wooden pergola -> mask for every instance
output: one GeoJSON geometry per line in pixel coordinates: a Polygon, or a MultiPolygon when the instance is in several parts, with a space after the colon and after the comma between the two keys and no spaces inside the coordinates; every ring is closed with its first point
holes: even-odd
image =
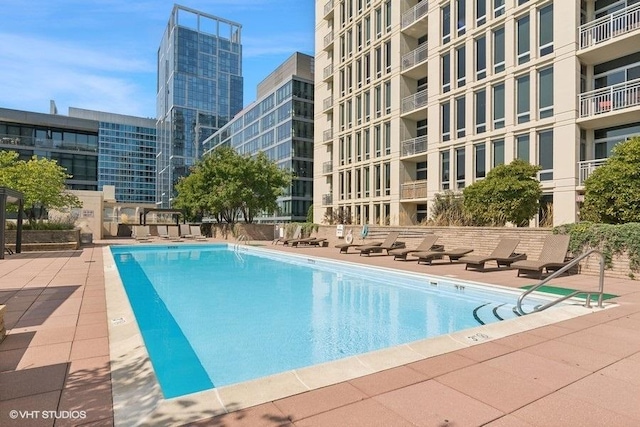
{"type": "Polygon", "coordinates": [[[139,223],[142,225],[146,225],[147,214],[153,212],[158,213],[162,213],[171,214],[175,215],[176,225],[179,225],[180,215],[183,215],[183,211],[174,209],[152,208],[144,208],[140,214],[139,223]]]}
{"type": "Polygon", "coordinates": [[[22,233],[22,223],[24,206],[24,195],[20,192],[4,187],[0,187],[0,259],[4,259],[5,249],[5,237],[6,217],[7,203],[18,204],[17,226],[16,243],[15,242],[16,253],[21,253],[22,233]]]}

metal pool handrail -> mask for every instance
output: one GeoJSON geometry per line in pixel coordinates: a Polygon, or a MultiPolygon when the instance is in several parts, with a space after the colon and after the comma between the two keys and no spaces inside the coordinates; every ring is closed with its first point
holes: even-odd
{"type": "Polygon", "coordinates": [[[234,245],[234,250],[237,251],[240,245],[243,241],[246,241],[246,235],[242,234],[236,239],[236,241],[234,245]]]}
{"type": "MultiPolygon", "coordinates": [[[[552,279],[567,271],[583,259],[593,254],[597,254],[600,258],[599,281],[599,289],[597,293],[598,297],[598,307],[602,309],[602,304],[604,292],[604,278],[605,256],[599,251],[594,249],[586,252],[574,259],[566,265],[532,287],[519,296],[516,306],[518,312],[524,315],[525,313],[522,308],[522,302],[525,297],[538,289],[552,279]]],[[[575,291],[567,295],[540,306],[535,307],[533,312],[538,312],[553,306],[574,296],[580,293],[586,293],[587,295],[585,306],[590,308],[590,304],[592,292],[575,291]]]]}

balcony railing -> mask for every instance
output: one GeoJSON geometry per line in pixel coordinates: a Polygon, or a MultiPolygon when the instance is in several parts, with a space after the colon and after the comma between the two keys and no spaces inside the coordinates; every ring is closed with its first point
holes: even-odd
{"type": "Polygon", "coordinates": [[[324,16],[327,16],[333,10],[334,6],[334,2],[333,0],[329,0],[324,6],[324,16]]]}
{"type": "Polygon", "coordinates": [[[332,44],[334,39],[334,35],[332,30],[329,34],[325,35],[324,40],[324,48],[326,48],[332,44]]]}
{"type": "Polygon", "coordinates": [[[405,97],[402,101],[402,113],[406,113],[422,107],[427,105],[427,88],[415,94],[405,97]]]}
{"type": "Polygon", "coordinates": [[[606,157],[605,159],[600,159],[585,161],[578,162],[578,174],[579,180],[578,185],[582,186],[586,180],[596,168],[603,165],[607,161],[606,157]]]}
{"type": "Polygon", "coordinates": [[[598,44],[640,28],[640,2],[585,24],[579,27],[579,33],[580,49],[584,49],[598,44]]]}
{"type": "Polygon", "coordinates": [[[323,163],[323,174],[325,174],[332,173],[333,169],[333,163],[332,161],[328,161],[323,163]]]}
{"type": "Polygon", "coordinates": [[[329,64],[331,65],[326,66],[323,71],[323,79],[325,80],[332,76],[333,74],[333,64],[329,64]]]}
{"type": "Polygon", "coordinates": [[[333,97],[331,96],[329,97],[324,99],[323,104],[323,111],[327,110],[333,107],[333,97]]]}
{"type": "Polygon", "coordinates": [[[333,131],[332,129],[328,129],[324,131],[323,132],[323,142],[325,142],[329,141],[333,139],[333,131]]]}
{"type": "Polygon", "coordinates": [[[402,27],[403,29],[409,26],[418,20],[418,19],[427,14],[428,8],[428,1],[421,1],[413,7],[405,12],[402,16],[402,27]]]}
{"type": "Polygon", "coordinates": [[[580,118],[595,116],[596,115],[640,105],[640,78],[636,79],[592,91],[583,93],[579,95],[580,118]]]}
{"type": "Polygon", "coordinates": [[[402,56],[402,69],[403,71],[423,62],[427,60],[427,43],[423,43],[420,47],[402,56]]]}
{"type": "Polygon", "coordinates": [[[427,152],[427,136],[425,135],[419,137],[410,139],[408,140],[402,141],[402,156],[409,156],[417,154],[427,152]]]}
{"type": "Polygon", "coordinates": [[[401,199],[423,199],[427,198],[427,180],[418,180],[401,184],[401,199]]]}
{"type": "Polygon", "coordinates": [[[322,197],[322,203],[324,206],[333,204],[332,203],[332,194],[330,193],[326,194],[323,194],[322,197]]]}

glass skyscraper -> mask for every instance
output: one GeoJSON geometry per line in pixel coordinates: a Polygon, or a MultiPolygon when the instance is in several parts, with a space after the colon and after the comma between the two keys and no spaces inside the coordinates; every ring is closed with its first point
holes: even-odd
{"type": "Polygon", "coordinates": [[[105,185],[115,185],[115,197],[118,202],[141,203],[151,204],[155,202],[156,163],[156,121],[152,119],[82,109],[69,107],[69,117],[89,119],[98,122],[98,190],[102,190],[105,185]]]}
{"type": "Polygon", "coordinates": [[[157,76],[157,178],[156,203],[159,207],[170,208],[175,184],[179,178],[186,175],[189,169],[202,154],[202,142],[227,123],[242,108],[243,94],[241,29],[240,24],[175,4],[158,51],[157,76]]]}

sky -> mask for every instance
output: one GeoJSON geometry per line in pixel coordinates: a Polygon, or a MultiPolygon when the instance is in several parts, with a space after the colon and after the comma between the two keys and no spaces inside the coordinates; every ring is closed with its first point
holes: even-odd
{"type": "MultiPolygon", "coordinates": [[[[156,118],[156,72],[157,50],[175,2],[165,0],[0,0],[2,23],[0,30],[0,107],[49,114],[50,100],[55,100],[59,113],[66,115],[71,107],[143,117],[156,118]]],[[[244,106],[256,100],[256,85],[296,51],[314,55],[314,2],[310,0],[179,0],[177,4],[242,24],[244,106]]]]}

